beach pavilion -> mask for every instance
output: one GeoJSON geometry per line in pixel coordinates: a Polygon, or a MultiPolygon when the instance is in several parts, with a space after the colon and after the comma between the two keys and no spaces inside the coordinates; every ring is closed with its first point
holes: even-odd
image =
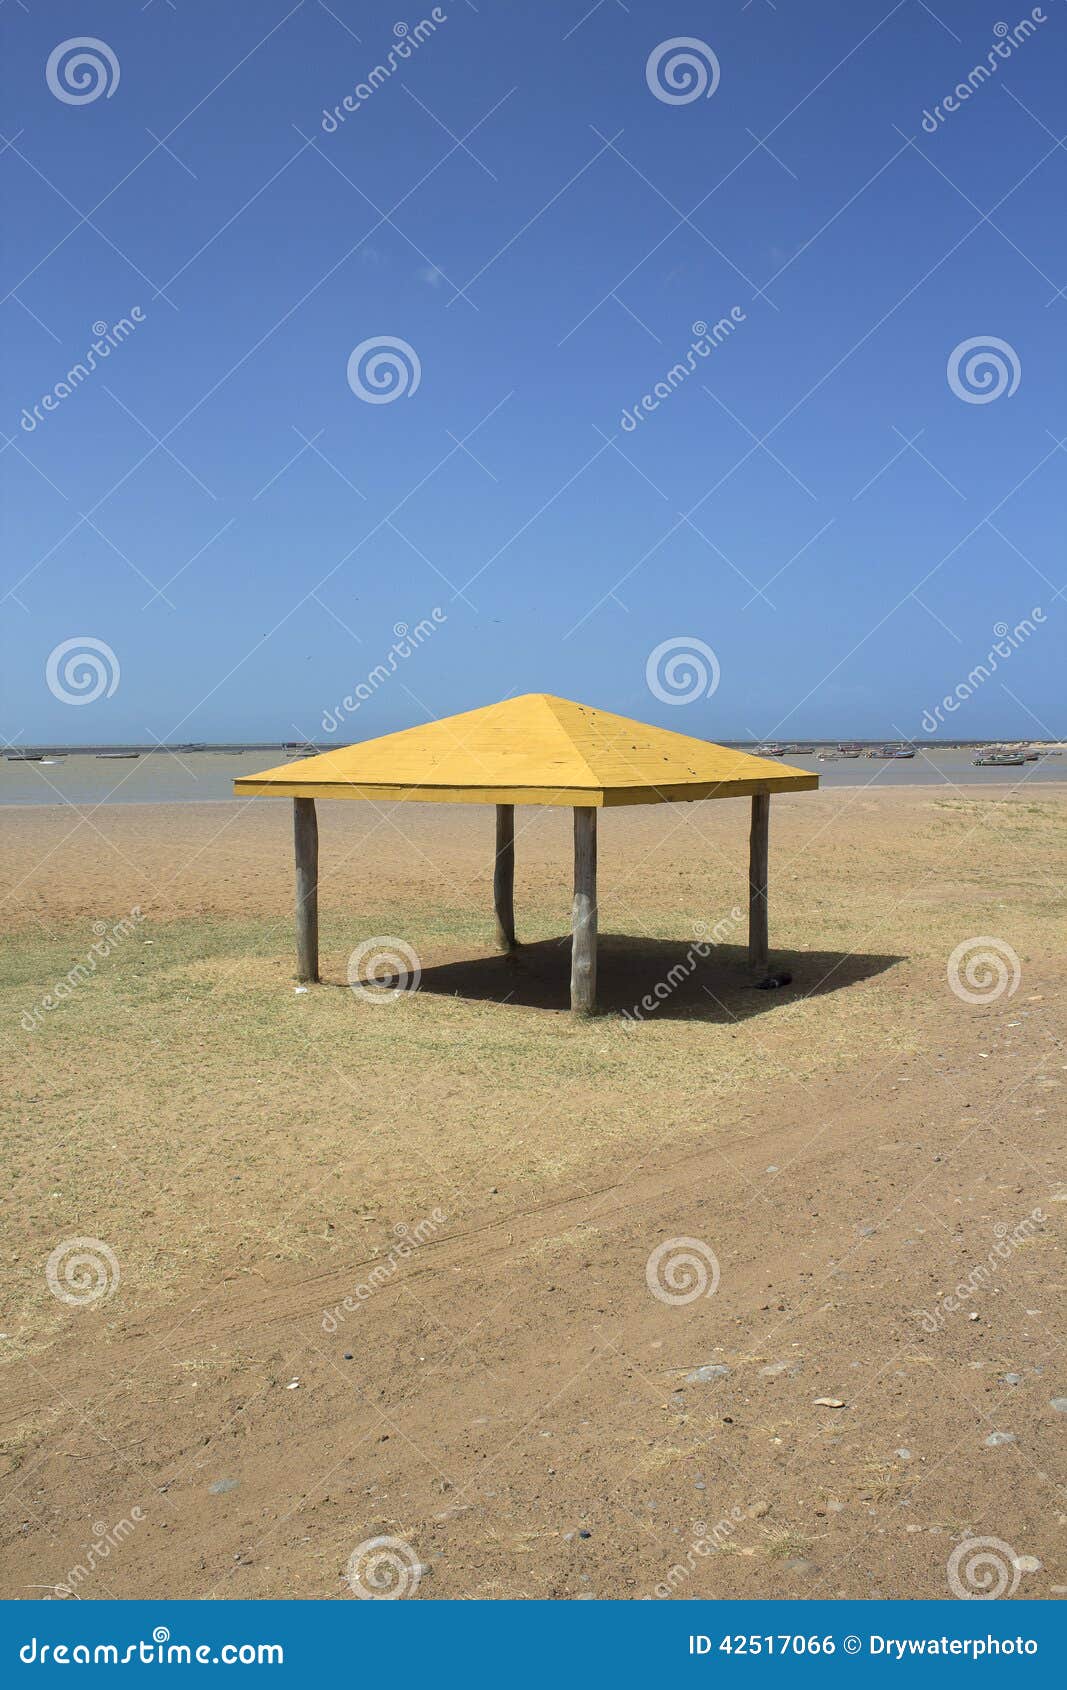
{"type": "Polygon", "coordinates": [[[597,811],[623,805],[750,797],[749,910],[749,960],[754,973],[765,972],[768,962],[767,889],[770,797],[774,793],[817,789],[817,774],[538,692],[302,759],[233,781],[237,796],[281,796],[293,798],[296,871],[296,930],[299,979],[318,981],[318,799],[496,804],[494,895],[497,943],[505,951],[516,950],[514,911],[514,806],[521,805],[574,807],[574,881],[570,994],[572,1011],[588,1014],[596,1009],[597,913],[597,811]]]}

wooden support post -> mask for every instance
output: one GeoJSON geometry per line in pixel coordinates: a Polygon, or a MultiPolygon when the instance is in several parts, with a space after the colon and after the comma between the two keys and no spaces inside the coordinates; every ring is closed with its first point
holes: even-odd
{"type": "Polygon", "coordinates": [[[293,798],[296,883],[296,932],[298,977],[301,982],[317,982],[319,978],[318,933],[318,835],[316,809],[314,799],[293,798]]]}
{"type": "Polygon", "coordinates": [[[572,922],[571,1011],[581,1014],[592,1014],[596,1007],[597,940],[597,811],[595,807],[574,807],[574,889],[572,922]]]}
{"type": "Polygon", "coordinates": [[[769,794],[757,794],[752,796],[749,869],[749,962],[753,971],[762,974],[768,968],[768,862],[769,840],[769,794]]]}
{"type": "Polygon", "coordinates": [[[502,952],[511,953],[516,947],[514,912],[514,805],[499,803],[496,807],[496,847],[493,888],[497,946],[502,952]]]}

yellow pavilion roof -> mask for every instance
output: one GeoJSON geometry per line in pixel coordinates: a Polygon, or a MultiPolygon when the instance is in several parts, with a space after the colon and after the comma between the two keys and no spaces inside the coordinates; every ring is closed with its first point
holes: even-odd
{"type": "Polygon", "coordinates": [[[543,693],[533,693],[298,760],[233,781],[236,795],[587,806],[598,807],[817,789],[819,781],[814,773],[543,693]]]}

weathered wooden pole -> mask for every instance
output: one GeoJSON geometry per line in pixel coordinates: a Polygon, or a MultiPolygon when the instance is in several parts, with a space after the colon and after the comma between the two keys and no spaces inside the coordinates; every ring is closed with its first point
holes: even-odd
{"type": "Polygon", "coordinates": [[[769,794],[756,794],[752,796],[751,809],[749,872],[749,962],[754,972],[765,972],[768,966],[768,906],[769,794]]]}
{"type": "Polygon", "coordinates": [[[579,1014],[592,1014],[596,1007],[597,938],[597,811],[595,807],[574,807],[574,889],[572,921],[571,1010],[579,1014]]]}
{"type": "Polygon", "coordinates": [[[514,806],[509,804],[496,804],[496,847],[493,888],[497,946],[502,952],[509,953],[516,949],[514,910],[514,806]]]}
{"type": "Polygon", "coordinates": [[[315,800],[297,797],[293,800],[296,885],[296,901],[295,905],[298,977],[301,982],[317,982],[319,977],[318,930],[318,833],[315,800]]]}

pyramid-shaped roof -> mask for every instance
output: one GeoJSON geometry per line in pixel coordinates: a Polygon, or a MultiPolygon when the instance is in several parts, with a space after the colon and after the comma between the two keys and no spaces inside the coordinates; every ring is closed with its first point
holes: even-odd
{"type": "Polygon", "coordinates": [[[293,762],[234,781],[235,794],[604,807],[636,803],[715,798],[818,788],[817,774],[542,693],[529,694],[293,762]]]}

